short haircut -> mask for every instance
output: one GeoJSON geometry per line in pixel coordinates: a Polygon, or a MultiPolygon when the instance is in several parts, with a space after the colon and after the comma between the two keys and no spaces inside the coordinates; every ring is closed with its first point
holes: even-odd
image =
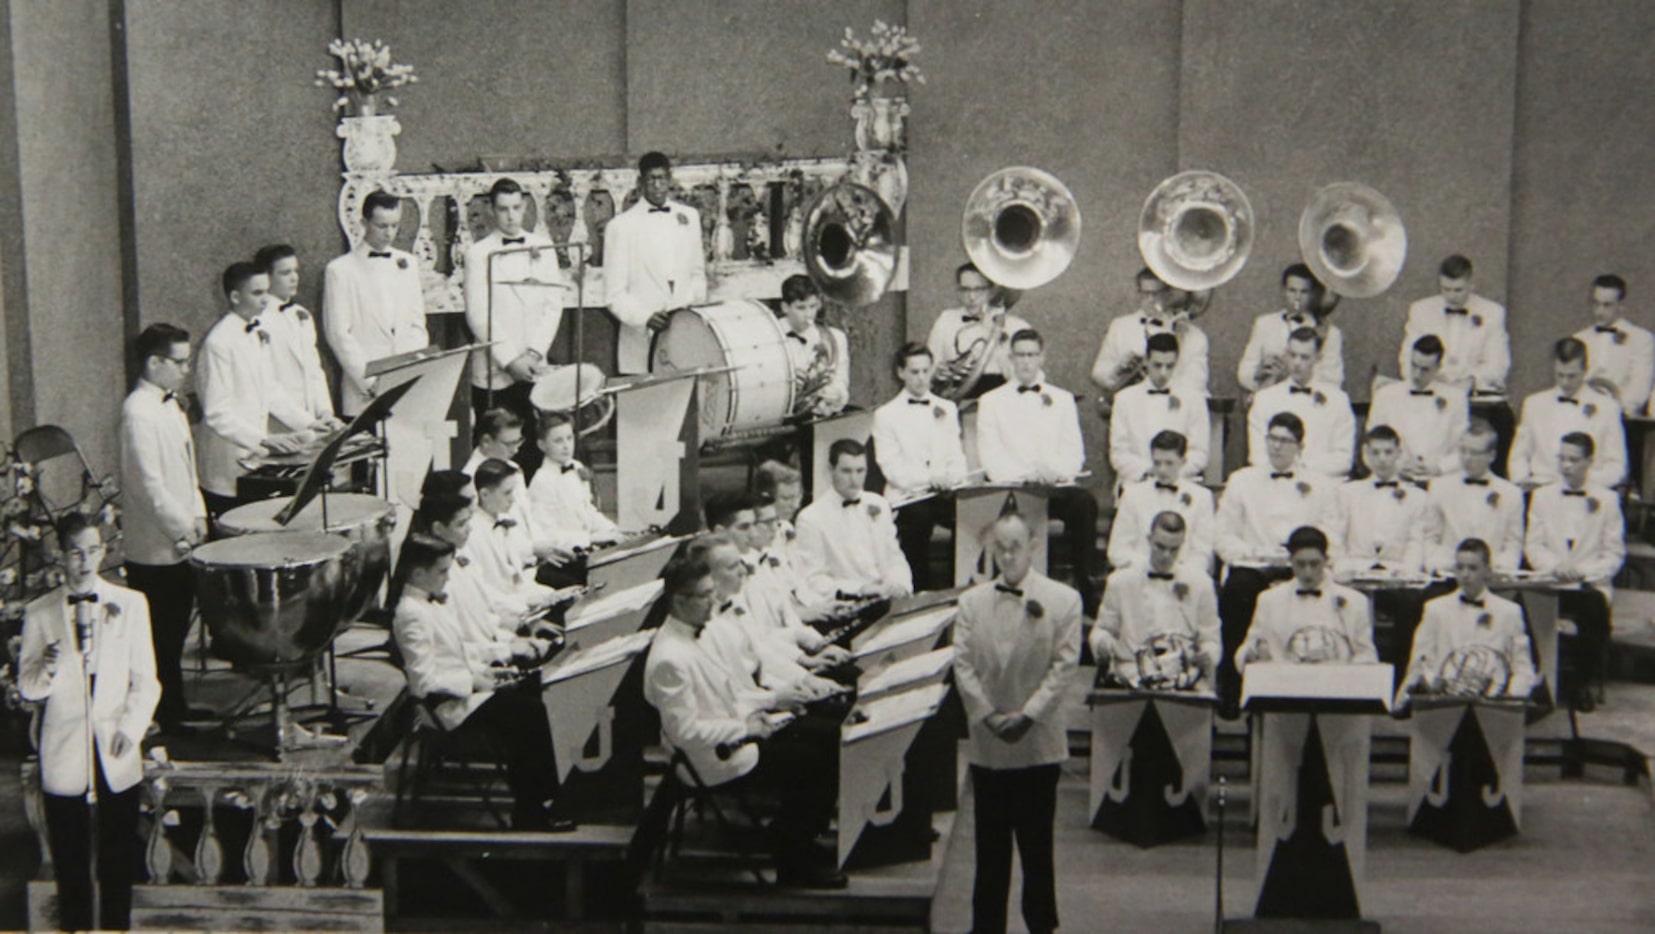
{"type": "Polygon", "coordinates": [[[411,532],[404,540],[401,547],[396,577],[399,582],[405,583],[412,572],[431,568],[438,564],[443,558],[452,556],[455,552],[455,548],[451,543],[433,536],[411,532]]]}
{"type": "Polygon", "coordinates": [[[1032,529],[1026,517],[1016,510],[1001,512],[988,526],[990,532],[1000,526],[1014,522],[1022,527],[1025,536],[1032,537],[1032,529]]]}
{"type": "Polygon", "coordinates": [[[773,495],[780,487],[802,483],[802,474],[798,469],[776,460],[766,460],[760,464],[755,471],[755,491],[773,495]]]}
{"type": "Polygon", "coordinates": [[[1159,332],[1149,336],[1146,342],[1146,354],[1163,353],[1169,353],[1178,354],[1180,350],[1178,339],[1175,335],[1169,332],[1159,332]]]}
{"type": "Polygon", "coordinates": [[[1615,290],[1619,299],[1625,299],[1627,292],[1627,283],[1621,276],[1614,274],[1605,274],[1595,277],[1592,283],[1593,289],[1604,288],[1615,290]]]}
{"type": "Polygon", "coordinates": [[[554,429],[574,424],[572,416],[565,412],[544,412],[539,415],[536,426],[537,438],[544,441],[554,429]]]}
{"type": "Polygon", "coordinates": [[[704,557],[693,557],[689,553],[673,559],[666,565],[662,575],[664,582],[664,592],[670,597],[686,596],[693,585],[710,576],[711,570],[704,557]]]}
{"type": "Polygon", "coordinates": [[[1314,287],[1321,284],[1306,263],[1298,262],[1287,266],[1283,271],[1281,277],[1281,283],[1284,287],[1290,278],[1301,278],[1314,287]]]}
{"type": "Polygon", "coordinates": [[[453,522],[464,510],[472,505],[473,501],[472,497],[463,492],[436,491],[423,496],[414,517],[414,526],[416,530],[427,532],[437,523],[448,524],[453,522]]]}
{"type": "Polygon", "coordinates": [[[1363,437],[1363,444],[1378,442],[1388,442],[1400,446],[1401,440],[1399,433],[1391,426],[1387,424],[1378,424],[1368,428],[1363,437]]]}
{"type": "Polygon", "coordinates": [[[461,470],[455,469],[431,470],[422,482],[421,493],[422,498],[434,494],[463,492],[472,486],[472,477],[461,470]]]}
{"type": "Polygon", "coordinates": [[[661,151],[651,151],[644,154],[637,163],[637,172],[641,176],[657,168],[671,169],[672,165],[670,158],[661,151]]]}
{"type": "Polygon", "coordinates": [[[1565,434],[1561,437],[1560,444],[1573,446],[1579,448],[1587,458],[1595,456],[1596,442],[1590,434],[1578,431],[1573,431],[1565,434]]]}
{"type": "Polygon", "coordinates": [[[958,285],[963,276],[969,273],[983,277],[986,282],[987,278],[973,262],[968,261],[959,265],[956,269],[955,273],[956,283],[958,285]]]}
{"type": "Polygon", "coordinates": [[[1421,354],[1435,358],[1440,361],[1445,354],[1445,347],[1440,337],[1435,334],[1426,334],[1416,340],[1412,346],[1412,351],[1421,354]]]}
{"type": "Polygon", "coordinates": [[[757,505],[756,497],[752,494],[744,491],[719,492],[708,497],[704,507],[708,526],[712,528],[731,525],[735,517],[740,511],[755,510],[757,505]]]}
{"type": "Polygon", "coordinates": [[[488,458],[479,465],[474,476],[474,486],[479,492],[494,489],[511,476],[519,472],[517,465],[509,461],[496,458],[488,458]]]}
{"type": "Polygon", "coordinates": [[[1585,343],[1577,338],[1571,337],[1564,337],[1555,342],[1552,349],[1553,360],[1560,363],[1568,363],[1579,361],[1586,366],[1588,355],[1588,349],[1585,343]]]}
{"type": "Polygon", "coordinates": [[[841,459],[846,456],[861,457],[866,457],[866,448],[861,442],[848,438],[844,438],[834,441],[830,446],[828,455],[830,467],[836,466],[841,459]]]}
{"type": "Polygon", "coordinates": [[[1181,457],[1186,455],[1188,450],[1188,439],[1180,432],[1168,429],[1163,429],[1153,436],[1150,442],[1150,451],[1171,451],[1176,453],[1181,457]]]}
{"type": "Polygon", "coordinates": [[[1271,417],[1267,425],[1267,430],[1278,427],[1287,429],[1294,437],[1296,441],[1302,444],[1305,432],[1304,424],[1298,416],[1291,412],[1280,412],[1271,417]]]}
{"type": "Polygon", "coordinates": [[[1170,510],[1164,510],[1157,513],[1151,521],[1151,532],[1158,530],[1173,534],[1182,534],[1186,532],[1187,525],[1183,516],[1177,512],[1170,510]]]}
{"type": "Polygon", "coordinates": [[[1296,342],[1301,343],[1309,342],[1313,344],[1318,352],[1322,349],[1324,340],[1323,336],[1317,329],[1307,326],[1301,326],[1291,331],[1288,339],[1290,343],[1296,342]]]}
{"type": "Polygon", "coordinates": [[[1043,338],[1039,332],[1032,328],[1022,328],[1012,334],[1009,344],[1013,345],[1019,342],[1026,341],[1033,341],[1044,350],[1044,342],[1043,338]]]}
{"type": "Polygon", "coordinates": [[[1328,540],[1326,534],[1319,529],[1311,526],[1302,526],[1297,528],[1289,535],[1286,545],[1287,550],[1290,555],[1305,549],[1314,549],[1326,556],[1328,549],[1328,540]]]}
{"type": "Polygon", "coordinates": [[[1491,447],[1498,443],[1498,432],[1489,421],[1481,417],[1471,417],[1465,435],[1484,442],[1491,447]]]}
{"type": "Polygon", "coordinates": [[[279,261],[289,258],[296,258],[298,254],[295,248],[288,244],[272,244],[259,249],[253,259],[253,264],[266,274],[272,274],[274,267],[279,261]]]}
{"type": "Polygon", "coordinates": [[[362,211],[362,216],[365,221],[371,221],[375,210],[386,209],[395,210],[400,218],[401,204],[398,198],[381,189],[368,194],[363,202],[362,211]]]}
{"type": "Polygon", "coordinates": [[[134,349],[138,364],[141,368],[150,357],[157,356],[166,357],[173,346],[179,343],[188,343],[190,337],[189,332],[177,326],[165,323],[156,323],[145,328],[135,340],[134,349]]]}
{"type": "Polygon", "coordinates": [[[497,438],[507,430],[523,428],[523,419],[515,412],[509,409],[496,407],[485,411],[478,419],[475,430],[475,435],[497,438]]]}
{"type": "Polygon", "coordinates": [[[55,522],[55,533],[60,548],[66,551],[75,537],[89,529],[99,532],[101,542],[101,529],[85,515],[76,509],[65,514],[55,522]]]}
{"type": "Polygon", "coordinates": [[[725,532],[711,531],[699,535],[686,546],[685,557],[706,562],[710,565],[708,557],[713,550],[723,547],[739,548],[735,540],[730,534],[725,532]]]}
{"type": "Polygon", "coordinates": [[[229,265],[224,271],[221,278],[222,294],[227,298],[234,292],[239,291],[253,278],[260,275],[264,275],[264,271],[252,263],[248,262],[237,262],[229,265]]]}
{"type": "Polygon", "coordinates": [[[909,359],[922,355],[934,360],[932,353],[927,345],[920,342],[911,341],[903,344],[898,350],[894,358],[894,369],[899,371],[904,369],[909,359]]]}
{"type": "Polygon", "coordinates": [[[1487,542],[1480,538],[1472,537],[1463,540],[1457,545],[1455,550],[1456,554],[1463,553],[1471,553],[1479,555],[1486,566],[1492,564],[1492,551],[1487,542]]]}
{"type": "Polygon", "coordinates": [[[524,190],[518,182],[511,178],[501,178],[494,183],[489,190],[488,197],[491,206],[498,204],[499,197],[503,195],[523,194],[524,190]]]}
{"type": "Polygon", "coordinates": [[[809,276],[800,274],[795,274],[787,277],[783,282],[781,288],[781,298],[784,304],[789,304],[797,302],[813,297],[821,297],[821,290],[809,276]]]}
{"type": "Polygon", "coordinates": [[[1453,254],[1444,259],[1439,266],[1439,277],[1451,279],[1465,279],[1473,273],[1473,265],[1470,259],[1460,254],[1453,254]]]}

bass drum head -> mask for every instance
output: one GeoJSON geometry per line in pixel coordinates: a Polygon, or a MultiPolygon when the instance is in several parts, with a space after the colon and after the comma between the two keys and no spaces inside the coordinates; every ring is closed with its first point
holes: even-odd
{"type": "Polygon", "coordinates": [[[731,371],[699,378],[700,435],[702,443],[726,437],[736,431],[780,423],[791,410],[793,386],[792,363],[786,351],[784,335],[774,313],[764,304],[747,300],[734,300],[697,308],[679,310],[672,315],[667,326],[656,339],[651,372],[667,374],[706,368],[734,367],[731,371]]]}
{"type": "Polygon", "coordinates": [[[284,532],[252,534],[206,544],[193,552],[189,561],[198,568],[197,594],[202,617],[213,637],[215,653],[238,665],[255,669],[297,669],[324,650],[350,621],[345,613],[353,582],[360,574],[351,542],[336,534],[284,532]]]}

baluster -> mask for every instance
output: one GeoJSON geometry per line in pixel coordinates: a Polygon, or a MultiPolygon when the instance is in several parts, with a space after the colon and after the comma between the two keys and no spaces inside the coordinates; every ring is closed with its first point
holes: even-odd
{"type": "Polygon", "coordinates": [[[299,883],[302,887],[315,887],[322,870],[322,854],[320,845],[316,837],[315,825],[318,821],[314,800],[307,800],[305,809],[298,817],[301,827],[300,835],[293,854],[293,867],[299,883]]]}
{"type": "Polygon", "coordinates": [[[346,841],[341,853],[340,864],[341,875],[347,888],[356,889],[363,888],[369,874],[371,863],[369,850],[362,827],[361,817],[362,807],[369,795],[368,789],[356,788],[349,792],[351,810],[347,818],[346,841]]]}
{"type": "Polygon", "coordinates": [[[724,172],[720,170],[716,178],[717,198],[717,213],[713,239],[713,260],[718,263],[727,263],[732,259],[734,250],[734,235],[729,222],[729,197],[731,186],[731,178],[724,172]]]}
{"type": "Polygon", "coordinates": [[[247,879],[247,886],[267,886],[270,880],[271,850],[266,822],[269,816],[269,790],[267,786],[256,787],[253,793],[253,820],[248,839],[243,855],[243,866],[247,879]]]}
{"type": "Polygon", "coordinates": [[[219,882],[223,866],[223,855],[222,846],[217,836],[214,815],[214,808],[217,788],[211,784],[205,784],[200,789],[204,804],[204,823],[195,853],[195,863],[199,884],[211,886],[219,882]]]}

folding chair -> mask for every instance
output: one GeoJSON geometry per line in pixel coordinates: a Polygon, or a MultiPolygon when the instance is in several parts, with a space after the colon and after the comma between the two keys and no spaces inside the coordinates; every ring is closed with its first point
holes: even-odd
{"type": "Polygon", "coordinates": [[[485,808],[500,830],[510,830],[510,822],[494,797],[495,783],[506,781],[505,758],[492,740],[481,730],[450,730],[443,726],[429,699],[421,698],[411,706],[410,726],[405,736],[397,774],[397,789],[393,812],[393,825],[405,827],[405,800],[417,814],[421,800],[430,792],[433,780],[440,772],[460,778],[469,791],[475,791],[480,797],[485,808]],[[411,782],[409,775],[409,758],[418,753],[411,782]],[[479,773],[478,765],[490,759],[494,768],[479,773]]]}
{"type": "Polygon", "coordinates": [[[771,862],[768,857],[755,851],[749,838],[753,831],[763,832],[767,825],[757,817],[743,789],[726,787],[710,788],[703,782],[697,771],[681,750],[675,750],[651,808],[665,795],[668,802],[666,836],[657,850],[654,874],[659,880],[669,855],[675,860],[680,854],[688,811],[693,807],[700,819],[710,814],[721,836],[730,840],[736,848],[739,861],[762,887],[776,884],[762,872],[771,862]],[[731,818],[716,799],[721,793],[730,797],[733,812],[745,822],[747,833],[731,818]]]}
{"type": "Polygon", "coordinates": [[[50,519],[55,521],[67,512],[80,508],[91,494],[97,494],[100,508],[110,500],[102,491],[89,463],[73,438],[65,429],[55,425],[42,425],[23,431],[12,444],[17,460],[29,466],[34,479],[32,496],[36,505],[50,519]],[[67,473],[58,473],[52,462],[71,457],[78,476],[71,479],[67,473]],[[78,490],[74,485],[78,478],[78,490]]]}

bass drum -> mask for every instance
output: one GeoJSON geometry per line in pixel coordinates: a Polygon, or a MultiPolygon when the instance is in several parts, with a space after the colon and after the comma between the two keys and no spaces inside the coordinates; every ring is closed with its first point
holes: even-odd
{"type": "Polygon", "coordinates": [[[353,582],[346,608],[348,622],[355,621],[376,599],[389,571],[392,533],[396,524],[395,509],[388,501],[367,494],[325,494],[327,526],[323,527],[323,496],[316,497],[284,527],[275,518],[290,501],[284,497],[254,502],[233,509],[220,516],[219,527],[228,536],[285,532],[324,532],[336,535],[349,543],[353,552],[352,564],[359,569],[359,575],[353,582]]]}
{"type": "Polygon", "coordinates": [[[749,430],[767,428],[780,424],[793,409],[795,385],[793,367],[785,345],[785,334],[777,317],[766,305],[750,300],[733,300],[675,312],[655,343],[651,373],[667,374],[705,368],[734,368],[699,380],[701,417],[700,438],[702,442],[725,440],[749,430]]]}
{"type": "Polygon", "coordinates": [[[195,549],[188,560],[198,569],[197,594],[201,615],[214,639],[215,651],[233,663],[257,670],[289,670],[301,667],[328,647],[334,638],[351,622],[344,612],[357,574],[352,543],[338,535],[315,532],[254,533],[209,543],[195,549]]]}

